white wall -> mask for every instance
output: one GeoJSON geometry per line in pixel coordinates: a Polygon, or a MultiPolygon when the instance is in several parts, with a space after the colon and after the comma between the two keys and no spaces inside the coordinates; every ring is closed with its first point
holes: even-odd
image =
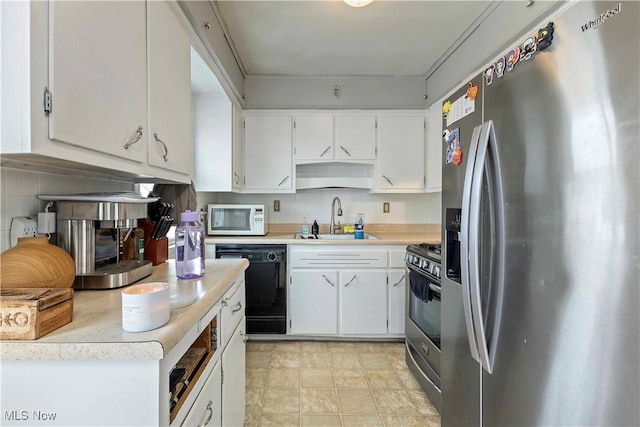
{"type": "Polygon", "coordinates": [[[82,176],[64,175],[25,170],[0,167],[0,252],[9,248],[11,219],[16,216],[33,216],[37,220],[37,213],[44,210],[46,203],[39,200],[36,196],[40,194],[66,194],[105,191],[133,191],[134,187],[131,182],[126,182],[92,178],[82,176]]]}
{"type": "Polygon", "coordinates": [[[366,223],[387,224],[405,223],[418,224],[441,224],[441,193],[417,194],[371,194],[366,190],[337,188],[326,189],[301,190],[294,194],[245,194],[223,193],[198,193],[198,208],[205,207],[209,203],[250,203],[265,204],[269,207],[270,223],[302,223],[305,218],[311,224],[315,219],[321,224],[329,224],[332,200],[337,196],[342,200],[343,217],[338,219],[344,224],[353,224],[357,213],[364,213],[366,223]],[[281,212],[273,212],[273,200],[280,200],[281,212]],[[390,202],[390,213],[383,213],[383,202],[390,202]]]}

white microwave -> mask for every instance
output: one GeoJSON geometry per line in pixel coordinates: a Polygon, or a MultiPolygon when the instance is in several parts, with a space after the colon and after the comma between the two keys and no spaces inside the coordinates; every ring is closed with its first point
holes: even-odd
{"type": "Polygon", "coordinates": [[[265,235],[268,231],[268,209],[266,205],[247,205],[235,204],[231,205],[219,204],[209,204],[207,212],[207,231],[208,235],[265,235]]]}

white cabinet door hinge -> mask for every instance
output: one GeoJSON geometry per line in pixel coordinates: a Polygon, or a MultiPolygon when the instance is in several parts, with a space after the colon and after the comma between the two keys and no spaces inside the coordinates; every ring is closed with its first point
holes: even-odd
{"type": "Polygon", "coordinates": [[[224,383],[224,371],[225,370],[221,369],[221,384],[224,383]]]}
{"type": "Polygon", "coordinates": [[[293,128],[296,129],[296,122],[294,119],[293,124],[293,128]]]}
{"type": "Polygon", "coordinates": [[[44,110],[45,116],[48,116],[52,111],[52,94],[49,90],[45,85],[44,92],[44,110]]]}
{"type": "Polygon", "coordinates": [[[289,325],[291,329],[292,326],[292,322],[290,318],[289,325]]]}

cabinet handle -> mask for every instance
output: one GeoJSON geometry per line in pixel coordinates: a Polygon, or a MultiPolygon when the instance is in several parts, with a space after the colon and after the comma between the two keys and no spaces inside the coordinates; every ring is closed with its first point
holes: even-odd
{"type": "Polygon", "coordinates": [[[206,410],[208,414],[207,418],[206,419],[203,424],[199,424],[198,427],[203,427],[207,426],[209,422],[210,422],[213,415],[213,410],[212,405],[213,403],[211,399],[208,403],[206,410]]]}
{"type": "Polygon", "coordinates": [[[351,155],[347,149],[342,146],[339,147],[342,149],[350,158],[351,156],[351,155]]]}
{"type": "Polygon", "coordinates": [[[331,145],[329,146],[321,153],[320,157],[322,157],[331,149],[331,145]]]}
{"type": "Polygon", "coordinates": [[[234,171],[235,183],[238,184],[239,184],[240,178],[240,176],[235,172],[234,171]]]}
{"type": "Polygon", "coordinates": [[[228,306],[230,298],[231,297],[228,297],[222,300],[222,305],[224,306],[228,306]]]}
{"type": "Polygon", "coordinates": [[[393,182],[385,175],[383,175],[383,178],[392,186],[394,186],[393,182]]]}
{"type": "Polygon", "coordinates": [[[406,274],[403,274],[403,275],[397,282],[393,284],[393,287],[395,287],[401,283],[405,278],[406,274]]]}
{"type": "Polygon", "coordinates": [[[162,140],[158,138],[157,133],[154,133],[154,136],[155,140],[161,144],[165,152],[163,156],[164,161],[167,162],[168,160],[167,155],[168,157],[168,149],[166,145],[162,140]]]}
{"type": "Polygon", "coordinates": [[[236,309],[235,307],[232,311],[232,313],[235,313],[241,310],[242,308],[242,303],[240,301],[236,304],[236,309]]]}
{"type": "Polygon", "coordinates": [[[127,149],[132,145],[138,142],[141,138],[143,134],[142,129],[143,131],[143,127],[139,126],[136,131],[135,135],[125,144],[124,143],[124,148],[127,149]]]}
{"type": "Polygon", "coordinates": [[[290,176],[286,176],[278,185],[279,188],[282,184],[283,184],[288,180],[290,176]]]}
{"type": "Polygon", "coordinates": [[[355,280],[357,276],[355,274],[345,285],[345,287],[347,287],[355,280]]]}
{"type": "Polygon", "coordinates": [[[327,277],[327,276],[323,274],[322,276],[331,286],[335,287],[335,284],[330,281],[327,277]]]}

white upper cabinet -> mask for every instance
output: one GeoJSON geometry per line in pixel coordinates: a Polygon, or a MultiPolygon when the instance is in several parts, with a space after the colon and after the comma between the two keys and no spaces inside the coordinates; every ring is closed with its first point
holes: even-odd
{"type": "Polygon", "coordinates": [[[147,5],[148,21],[148,73],[149,103],[148,161],[150,165],[186,174],[191,174],[192,141],[191,96],[191,43],[188,33],[167,1],[148,1],[147,5]]]}
{"type": "Polygon", "coordinates": [[[376,167],[376,192],[420,192],[424,190],[425,184],[425,114],[395,114],[393,115],[379,115],[378,120],[378,161],[376,167]]]}
{"type": "Polygon", "coordinates": [[[376,157],[376,149],[375,145],[376,135],[376,117],[373,115],[364,115],[366,116],[346,114],[348,115],[340,115],[335,117],[335,159],[342,160],[374,160],[376,157]]]}
{"type": "Polygon", "coordinates": [[[334,118],[330,115],[318,115],[316,116],[296,116],[294,119],[294,140],[295,158],[303,160],[329,160],[333,159],[334,151],[334,118]]]}
{"type": "Polygon", "coordinates": [[[376,119],[374,115],[361,115],[344,112],[333,114],[299,114],[294,117],[294,143],[295,159],[300,163],[331,161],[350,161],[375,160],[376,119]]]}
{"type": "Polygon", "coordinates": [[[292,120],[290,115],[246,114],[244,120],[244,191],[260,193],[294,192],[294,176],[292,158],[292,120]]]}
{"type": "Polygon", "coordinates": [[[48,3],[50,8],[49,45],[49,89],[54,95],[53,110],[49,117],[49,137],[68,144],[140,162],[146,162],[147,109],[146,70],[146,3],[141,1],[127,2],[76,2],[54,1],[48,3]]]}

